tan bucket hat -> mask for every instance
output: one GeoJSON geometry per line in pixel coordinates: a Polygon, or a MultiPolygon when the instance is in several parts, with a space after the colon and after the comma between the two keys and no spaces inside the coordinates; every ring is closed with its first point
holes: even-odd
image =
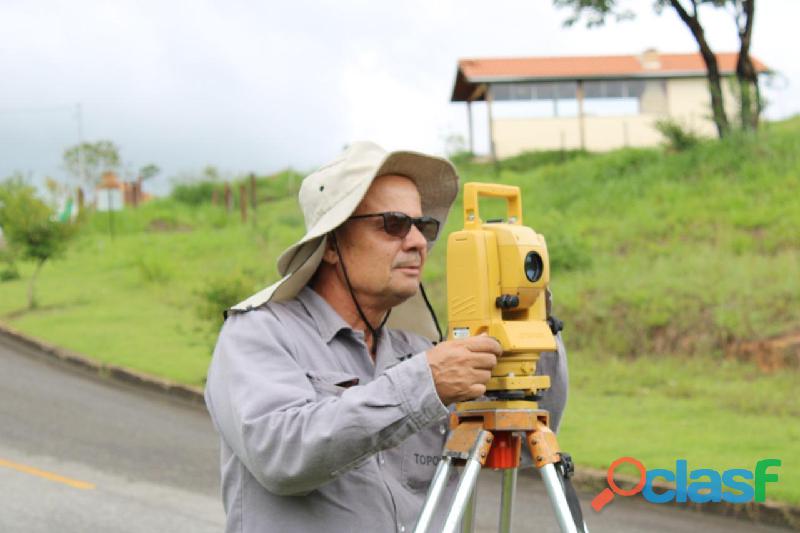
{"type": "MultiPolygon", "coordinates": [[[[277,263],[280,280],[229,309],[225,315],[250,311],[272,301],[282,301],[294,298],[310,280],[320,264],[324,251],[327,234],[345,222],[358,206],[375,178],[387,174],[403,175],[414,181],[420,193],[423,214],[436,218],[443,229],[451,206],[458,193],[458,177],[452,164],[445,159],[409,151],[387,152],[372,142],[356,142],[351,145],[336,159],[308,176],[302,182],[299,193],[299,202],[305,218],[306,234],[281,254],[277,263]]],[[[387,322],[387,327],[410,331],[437,341],[439,333],[419,290],[416,295],[394,308],[387,322]]]]}

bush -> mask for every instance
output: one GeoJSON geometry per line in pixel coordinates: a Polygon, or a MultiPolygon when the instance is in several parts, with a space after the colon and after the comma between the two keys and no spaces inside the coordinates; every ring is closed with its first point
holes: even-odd
{"type": "Polygon", "coordinates": [[[447,159],[457,167],[461,166],[466,165],[472,162],[475,156],[472,152],[468,151],[459,151],[452,154],[448,155],[447,159]]]}
{"type": "Polygon", "coordinates": [[[208,280],[201,289],[197,290],[196,294],[201,300],[198,310],[200,318],[210,322],[215,330],[222,321],[224,311],[252,294],[258,285],[255,273],[250,270],[246,269],[241,271],[231,273],[214,278],[208,280]]]}
{"type": "Polygon", "coordinates": [[[664,138],[665,144],[668,149],[678,152],[687,150],[699,144],[701,140],[700,136],[674,119],[667,118],[656,121],[655,127],[664,138]]]}
{"type": "Polygon", "coordinates": [[[160,259],[155,257],[149,257],[139,256],[136,260],[135,264],[143,280],[150,283],[164,284],[172,279],[173,275],[172,269],[160,259]]]}
{"type": "Polygon", "coordinates": [[[536,169],[541,166],[561,163],[590,155],[586,150],[578,149],[572,149],[568,150],[553,150],[531,151],[525,152],[505,159],[501,161],[501,169],[516,172],[522,172],[536,169]]]}
{"type": "Polygon", "coordinates": [[[63,256],[68,241],[73,237],[77,230],[77,225],[72,223],[62,223],[55,220],[55,214],[51,208],[37,196],[36,189],[17,176],[0,183],[0,224],[4,229],[4,234],[11,249],[18,253],[21,259],[29,259],[36,262],[36,267],[30,279],[28,295],[28,306],[31,310],[36,307],[35,284],[38,275],[45,262],[63,256]]]}
{"type": "Polygon", "coordinates": [[[14,256],[10,249],[1,247],[3,246],[2,241],[0,241],[0,264],[4,265],[0,273],[0,282],[9,281],[19,279],[20,275],[17,268],[14,260],[14,256]]]}
{"type": "Polygon", "coordinates": [[[190,205],[195,206],[211,202],[213,191],[218,188],[217,184],[211,181],[202,181],[195,183],[183,183],[175,185],[171,193],[171,197],[176,201],[190,205]]]}

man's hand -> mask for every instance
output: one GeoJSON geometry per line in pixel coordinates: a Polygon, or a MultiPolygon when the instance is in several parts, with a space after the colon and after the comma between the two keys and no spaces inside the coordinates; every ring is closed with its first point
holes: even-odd
{"type": "Polygon", "coordinates": [[[478,336],[443,342],[426,352],[426,356],[431,370],[437,393],[444,405],[456,402],[474,399],[486,393],[486,383],[491,376],[491,369],[495,366],[497,359],[502,353],[502,347],[497,340],[485,334],[478,336]]]}

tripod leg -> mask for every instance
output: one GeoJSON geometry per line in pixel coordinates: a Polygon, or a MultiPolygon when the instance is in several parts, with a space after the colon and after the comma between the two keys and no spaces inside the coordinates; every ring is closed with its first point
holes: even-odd
{"type": "Polygon", "coordinates": [[[461,523],[461,533],[473,533],[475,528],[475,517],[478,495],[478,485],[476,483],[468,501],[461,523]]]}
{"type": "Polygon", "coordinates": [[[444,455],[438,466],[430,487],[419,519],[413,533],[425,533],[430,525],[436,506],[446,486],[452,465],[452,458],[444,455]]]}
{"type": "Polygon", "coordinates": [[[567,533],[586,533],[579,509],[579,504],[576,499],[574,503],[577,507],[578,512],[574,517],[567,500],[565,489],[555,465],[562,462],[562,455],[559,450],[557,439],[552,430],[540,419],[535,425],[534,430],[527,433],[526,437],[535,466],[539,469],[552,504],[562,532],[567,533]]]}
{"type": "Polygon", "coordinates": [[[457,486],[453,500],[443,528],[443,533],[456,533],[461,519],[476,485],[478,475],[489,453],[494,436],[491,432],[484,430],[482,421],[470,421],[460,423],[452,433],[445,447],[444,455],[465,461],[465,465],[457,486]]]}
{"type": "Polygon", "coordinates": [[[454,460],[467,462],[460,478],[453,501],[451,505],[443,531],[450,533],[456,533],[458,525],[477,480],[477,476],[485,461],[490,449],[493,435],[490,431],[484,431],[482,421],[467,421],[459,424],[452,432],[445,446],[443,454],[444,459],[439,466],[423,508],[423,515],[418,522],[415,533],[424,533],[430,524],[434,509],[447,481],[447,474],[454,460]]]}
{"type": "Polygon", "coordinates": [[[456,533],[461,519],[468,504],[476,484],[478,476],[482,467],[482,463],[473,455],[478,455],[479,449],[476,447],[466,465],[463,471],[457,487],[455,495],[442,532],[445,533],[456,533]]]}
{"type": "Polygon", "coordinates": [[[511,523],[513,512],[513,504],[515,496],[518,468],[509,468],[503,470],[501,504],[499,526],[498,531],[501,533],[511,533],[512,529],[511,523]]]}
{"type": "Polygon", "coordinates": [[[555,513],[561,529],[565,533],[577,533],[577,529],[571,514],[560,480],[553,464],[546,464],[539,469],[546,488],[554,508],[555,513]]]}

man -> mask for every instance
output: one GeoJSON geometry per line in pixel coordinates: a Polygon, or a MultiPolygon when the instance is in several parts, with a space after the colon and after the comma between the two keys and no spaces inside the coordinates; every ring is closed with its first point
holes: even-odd
{"type": "Polygon", "coordinates": [[[387,153],[372,143],[355,143],[337,159],[304,179],[299,196],[306,222],[307,234],[279,257],[278,266],[283,279],[228,311],[208,374],[205,400],[221,439],[222,487],[228,532],[286,531],[410,531],[416,522],[447,433],[448,404],[481,396],[502,347],[488,336],[431,344],[437,337],[435,318],[420,286],[421,270],[459,188],[455,170],[446,160],[410,152],[387,153]]]}

